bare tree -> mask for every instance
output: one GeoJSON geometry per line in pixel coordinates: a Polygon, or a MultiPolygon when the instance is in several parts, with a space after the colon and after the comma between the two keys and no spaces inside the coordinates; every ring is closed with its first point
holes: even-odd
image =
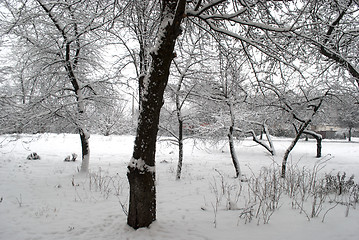
{"type": "Polygon", "coordinates": [[[235,150],[234,141],[234,134],[235,128],[238,124],[236,118],[237,113],[236,108],[240,108],[240,103],[244,102],[247,96],[246,91],[244,87],[244,82],[246,78],[245,74],[243,74],[243,66],[246,61],[241,57],[239,53],[235,54],[231,54],[230,52],[224,52],[220,45],[219,48],[221,52],[219,57],[220,61],[220,79],[221,84],[217,94],[213,96],[217,101],[223,101],[227,107],[229,115],[228,142],[233,165],[235,169],[237,178],[241,178],[241,172],[238,158],[235,150]]]}
{"type": "Polygon", "coordinates": [[[169,86],[174,95],[175,109],[175,113],[177,121],[177,134],[168,128],[165,129],[173,137],[177,140],[178,148],[178,161],[176,175],[176,179],[179,180],[181,176],[183,161],[183,153],[184,141],[186,138],[184,135],[184,123],[191,117],[187,114],[185,114],[185,104],[188,103],[192,92],[196,86],[195,80],[191,85],[186,85],[185,81],[187,77],[193,80],[193,71],[190,69],[196,66],[195,65],[199,63],[194,57],[195,53],[195,49],[196,44],[193,44],[193,46],[189,53],[188,59],[185,62],[184,67],[175,61],[175,65],[177,70],[179,74],[177,82],[173,87],[169,86]]]}
{"type": "MultiPolygon", "coordinates": [[[[290,145],[287,149],[283,157],[282,166],[282,177],[285,177],[287,161],[290,153],[293,149],[301,137],[303,133],[307,132],[314,135],[314,132],[308,131],[307,129],[309,125],[313,120],[316,114],[318,113],[323,102],[329,93],[329,89],[322,95],[312,96],[307,92],[302,89],[302,94],[304,95],[299,95],[292,91],[286,92],[282,92],[276,87],[267,83],[266,85],[270,90],[274,92],[277,97],[279,101],[277,107],[290,114],[293,120],[294,120],[293,125],[295,129],[296,133],[295,137],[292,141],[290,145]],[[298,122],[297,126],[295,122],[298,122]]],[[[317,137],[320,139],[319,144],[317,151],[321,150],[321,138],[317,137]]]]}
{"type": "Polygon", "coordinates": [[[174,56],[173,52],[176,40],[181,32],[181,22],[185,18],[209,32],[215,32],[232,37],[240,43],[244,43],[269,56],[294,68],[296,67],[291,63],[297,56],[293,49],[300,47],[291,42],[287,34],[293,29],[293,24],[286,26],[292,22],[298,26],[297,17],[290,12],[280,11],[278,5],[288,6],[285,2],[271,1],[260,2],[242,1],[227,1],[223,0],[209,1],[189,1],[186,11],[187,0],[163,0],[161,8],[161,21],[157,36],[157,40],[150,54],[152,59],[146,75],[143,79],[143,91],[141,91],[140,112],[133,156],[128,167],[128,177],[130,184],[130,199],[128,219],[128,224],[134,228],[147,227],[156,219],[155,176],[155,149],[160,110],[163,104],[163,95],[168,79],[171,62],[174,56]],[[239,31],[234,32],[237,26],[239,31]],[[236,26],[232,28],[230,23],[236,26]]]}
{"type": "Polygon", "coordinates": [[[23,65],[24,69],[31,73],[28,85],[31,89],[28,98],[23,78],[20,77],[21,86],[24,104],[28,99],[30,110],[39,107],[43,109],[41,116],[54,116],[65,117],[74,124],[80,136],[82,151],[82,159],[81,172],[87,172],[89,167],[90,150],[89,145],[88,117],[86,113],[86,103],[100,98],[96,91],[97,87],[107,85],[104,79],[99,80],[94,76],[99,73],[95,68],[101,68],[99,56],[95,46],[99,47],[98,43],[103,39],[97,33],[117,18],[121,13],[120,9],[112,15],[114,8],[112,4],[103,4],[96,1],[81,2],[77,1],[64,1],[50,2],[38,0],[32,2],[24,1],[5,1],[5,6],[8,12],[9,19],[7,27],[7,34],[16,38],[26,49],[25,53],[28,57],[23,65]],[[29,71],[29,67],[33,67],[35,71],[29,71]],[[75,101],[75,108],[73,98],[75,101]]]}
{"type": "Polygon", "coordinates": [[[128,166],[128,172],[127,174],[130,185],[130,196],[129,209],[127,223],[134,228],[147,227],[156,219],[155,176],[155,151],[160,111],[163,104],[163,94],[168,81],[170,65],[174,56],[173,52],[176,40],[181,31],[180,25],[184,15],[186,1],[162,0],[161,23],[159,30],[156,43],[151,53],[152,59],[149,70],[143,80],[143,86],[138,124],[133,156],[128,166]]]}

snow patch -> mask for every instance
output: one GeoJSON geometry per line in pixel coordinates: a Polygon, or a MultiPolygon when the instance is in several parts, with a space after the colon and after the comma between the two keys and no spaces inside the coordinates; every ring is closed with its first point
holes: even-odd
{"type": "Polygon", "coordinates": [[[145,163],[145,161],[140,158],[141,159],[136,159],[132,157],[128,165],[128,167],[134,169],[138,169],[140,172],[141,173],[149,172],[154,173],[155,171],[155,166],[150,166],[145,163]]]}
{"type": "MultiPolygon", "coordinates": [[[[149,86],[149,76],[148,74],[144,77],[143,82],[143,88],[141,92],[142,97],[142,101],[147,101],[147,98],[149,86]]],[[[152,71],[152,66],[151,69],[150,71],[152,71]]]]}
{"type": "Polygon", "coordinates": [[[174,16],[172,14],[168,14],[170,15],[168,16],[162,20],[157,36],[157,40],[156,43],[152,49],[151,47],[150,53],[156,55],[158,54],[159,47],[161,46],[163,41],[162,39],[164,38],[166,31],[166,27],[171,25],[173,24],[173,20],[174,16]]]}

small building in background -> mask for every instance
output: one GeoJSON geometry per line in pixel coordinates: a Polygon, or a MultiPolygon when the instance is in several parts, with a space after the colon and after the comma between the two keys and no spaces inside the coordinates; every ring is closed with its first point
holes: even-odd
{"type": "Polygon", "coordinates": [[[335,125],[313,125],[310,127],[310,131],[311,130],[322,135],[323,139],[346,139],[348,134],[348,130],[347,128],[343,128],[335,125]]]}

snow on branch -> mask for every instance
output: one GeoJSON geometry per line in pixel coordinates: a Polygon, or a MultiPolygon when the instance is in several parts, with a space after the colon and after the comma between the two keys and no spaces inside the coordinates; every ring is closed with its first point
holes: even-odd
{"type": "Polygon", "coordinates": [[[303,133],[306,134],[313,136],[315,139],[322,139],[322,135],[313,131],[309,130],[304,130],[303,133]]]}
{"type": "Polygon", "coordinates": [[[250,21],[245,21],[238,18],[236,17],[241,14],[237,12],[233,14],[227,14],[221,15],[223,14],[202,15],[200,17],[205,20],[211,19],[216,20],[226,20],[234,22],[239,24],[248,26],[253,27],[255,27],[259,29],[271,31],[276,32],[289,32],[294,29],[290,26],[291,27],[281,27],[283,28],[278,27],[274,27],[266,24],[250,21]]]}
{"type": "Polygon", "coordinates": [[[289,63],[283,59],[280,59],[276,54],[277,51],[259,42],[254,41],[248,38],[242,36],[229,30],[215,26],[213,22],[209,20],[205,20],[205,21],[212,30],[216,32],[221,33],[225,35],[239,40],[245,42],[250,45],[254,47],[266,55],[280,62],[282,62],[288,65],[297,70],[299,70],[294,65],[289,63]]]}
{"type": "Polygon", "coordinates": [[[212,2],[211,2],[205,5],[200,8],[201,1],[199,1],[199,2],[195,8],[195,10],[194,11],[188,10],[186,12],[187,15],[190,16],[197,16],[210,9],[213,7],[218,5],[222,3],[228,1],[226,0],[217,0],[212,2]]]}

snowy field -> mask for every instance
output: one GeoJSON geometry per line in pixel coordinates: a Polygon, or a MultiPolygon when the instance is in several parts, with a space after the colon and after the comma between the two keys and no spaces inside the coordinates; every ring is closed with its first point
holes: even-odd
{"type": "MultiPolygon", "coordinates": [[[[274,139],[277,156],[273,158],[266,153],[264,149],[248,139],[236,143],[236,148],[245,181],[241,182],[233,178],[235,173],[231,162],[229,150],[225,142],[216,144],[186,141],[184,164],[181,181],[175,181],[177,157],[176,146],[160,141],[157,148],[157,221],[148,229],[133,230],[126,225],[126,216],[128,189],[126,174],[126,167],[132,152],[134,137],[128,136],[111,136],[107,137],[94,135],[90,138],[91,157],[90,164],[90,176],[79,175],[78,170],[82,161],[64,162],[65,157],[73,153],[81,156],[79,135],[65,134],[45,134],[41,135],[0,135],[0,239],[8,240],[97,239],[175,239],[191,240],[196,239],[229,239],[322,240],[359,240],[359,204],[345,205],[350,196],[333,194],[325,197],[324,202],[320,204],[319,192],[314,205],[316,216],[312,217],[314,195],[307,194],[303,202],[300,197],[300,189],[292,199],[284,188],[280,191],[275,200],[269,203],[276,205],[273,211],[266,201],[260,202],[262,189],[255,191],[248,184],[259,176],[267,176],[261,186],[274,180],[280,184],[281,179],[272,177],[277,169],[286,148],[291,142],[286,139],[274,139]],[[42,159],[30,161],[25,158],[32,152],[37,152],[42,159]]],[[[359,138],[352,143],[341,141],[323,141],[323,158],[315,159],[315,141],[300,141],[291,153],[289,170],[310,174],[314,172],[319,180],[326,172],[336,176],[338,172],[346,172],[348,179],[353,173],[357,184],[359,180],[359,138]]]]}

